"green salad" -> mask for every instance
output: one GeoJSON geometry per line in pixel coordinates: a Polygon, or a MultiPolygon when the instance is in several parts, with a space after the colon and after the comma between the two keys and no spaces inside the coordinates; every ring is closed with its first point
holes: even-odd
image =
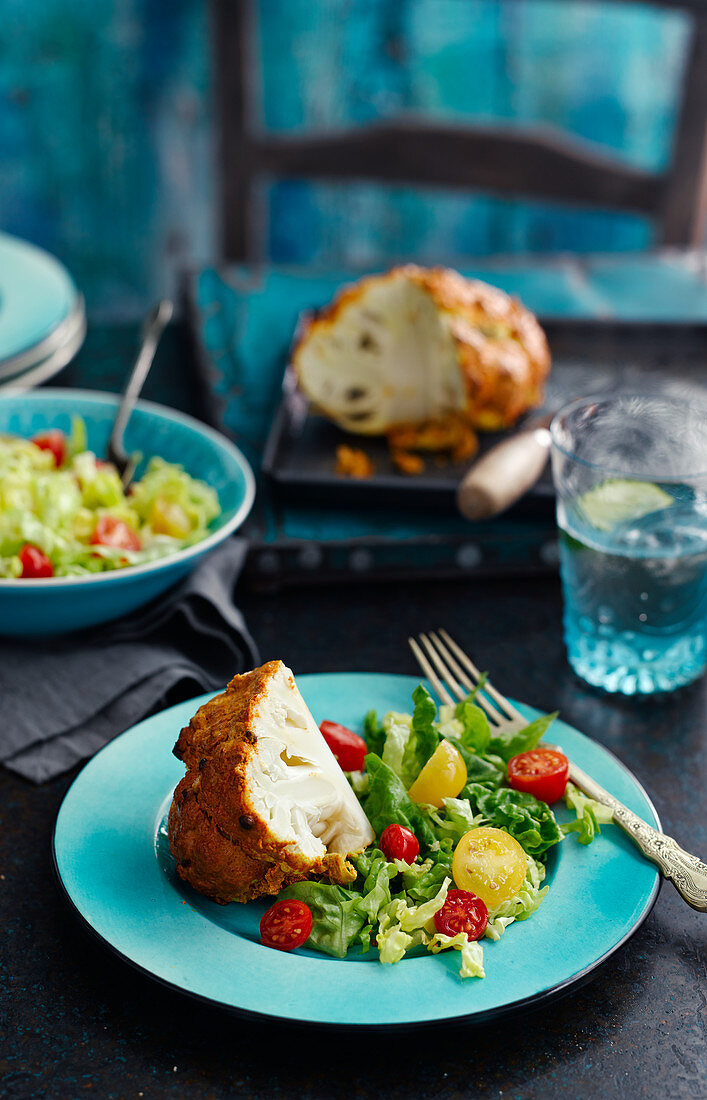
{"type": "Polygon", "coordinates": [[[133,566],[170,555],[205,538],[220,509],[217,493],[209,485],[188,475],[181,466],[152,457],[143,476],[124,492],[117,470],[87,449],[85,423],[75,416],[69,436],[55,429],[28,440],[15,436],[0,436],[0,578],[76,577],[133,566]]]}
{"type": "Polygon", "coordinates": [[[413,949],[437,952],[453,947],[461,953],[461,977],[484,977],[482,937],[498,940],[512,923],[530,918],[546,897],[545,864],[549,851],[573,831],[582,845],[592,842],[602,822],[611,821],[611,812],[567,783],[567,760],[559,750],[538,745],[556,714],[540,717],[515,734],[505,735],[492,728],[472,695],[458,705],[438,708],[422,684],[413,691],[413,714],[387,713],[380,721],[373,711],[366,715],[360,759],[356,757],[355,734],[334,723],[322,722],[321,731],[343,767],[348,776],[376,836],[374,844],[352,860],[358,875],[350,887],[312,881],[300,882],[281,891],[277,902],[303,903],[312,914],[307,946],[337,957],[345,957],[350,949],[377,950],[381,963],[396,963],[413,949]],[[569,825],[561,826],[543,795],[553,802],[563,797],[576,816],[569,825]]]}

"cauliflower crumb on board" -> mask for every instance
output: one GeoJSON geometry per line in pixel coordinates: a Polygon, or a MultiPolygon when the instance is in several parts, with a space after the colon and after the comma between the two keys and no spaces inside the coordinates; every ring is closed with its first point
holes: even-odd
{"type": "Polygon", "coordinates": [[[402,473],[408,476],[416,476],[424,472],[425,466],[424,460],[421,456],[405,450],[391,449],[391,459],[396,468],[402,473]]]}
{"type": "Polygon", "coordinates": [[[364,479],[372,477],[375,472],[375,467],[371,459],[362,449],[352,447],[346,444],[339,444],[336,449],[336,473],[340,476],[358,479],[364,479]]]}

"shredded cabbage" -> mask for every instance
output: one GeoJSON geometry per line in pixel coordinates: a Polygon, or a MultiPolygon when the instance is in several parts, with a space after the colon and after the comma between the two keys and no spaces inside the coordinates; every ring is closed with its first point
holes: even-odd
{"type": "Polygon", "coordinates": [[[50,559],[55,576],[80,576],[144,563],[172,554],[207,537],[210,525],[220,512],[217,493],[204,482],[191,477],[181,466],[152,457],[142,478],[132,484],[127,497],[114,466],[99,462],[94,454],[86,448],[86,427],[81,417],[73,417],[71,433],[66,440],[66,455],[62,468],[55,468],[53,455],[29,440],[14,436],[0,436],[0,578],[17,578],[23,573],[19,552],[27,542],[39,548],[50,559]],[[105,517],[124,523],[139,538],[140,550],[91,543],[98,521],[105,517]]]}
{"type": "Polygon", "coordinates": [[[586,795],[572,783],[568,781],[564,797],[567,807],[575,812],[575,820],[562,826],[563,833],[567,835],[571,832],[576,832],[578,843],[585,845],[591,843],[595,836],[600,834],[600,824],[610,824],[613,820],[613,813],[610,808],[586,795]]]}
{"type": "Polygon", "coordinates": [[[460,978],[473,977],[485,978],[485,971],[483,965],[483,949],[479,941],[470,941],[466,932],[461,932],[452,937],[437,932],[428,943],[428,950],[435,954],[448,948],[455,948],[461,952],[460,978]]]}
{"type": "Polygon", "coordinates": [[[537,909],[548,891],[548,886],[540,887],[546,875],[543,864],[526,854],[528,866],[526,877],[517,895],[490,911],[485,936],[493,940],[498,940],[508,926],[516,920],[521,921],[531,916],[537,909]]]}

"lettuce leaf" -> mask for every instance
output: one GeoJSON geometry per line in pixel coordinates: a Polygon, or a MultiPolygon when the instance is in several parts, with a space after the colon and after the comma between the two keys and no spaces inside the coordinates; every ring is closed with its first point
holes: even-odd
{"type": "Polygon", "coordinates": [[[426,941],[425,930],[433,920],[435,914],[444,904],[451,881],[450,877],[445,877],[438,890],[433,897],[416,906],[408,906],[403,898],[396,898],[381,912],[377,937],[380,959],[381,963],[393,963],[399,961],[410,947],[426,941]]]}
{"type": "Polygon", "coordinates": [[[434,858],[429,858],[422,862],[404,866],[397,865],[400,871],[403,890],[413,901],[424,902],[433,897],[438,891],[445,878],[451,877],[451,855],[447,862],[435,862],[434,858]]]}
{"type": "Polygon", "coordinates": [[[180,465],[167,462],[158,457],[152,457],[149,462],[145,474],[132,485],[131,502],[143,523],[150,525],[156,505],[161,502],[178,505],[188,520],[191,534],[183,541],[190,543],[204,537],[209,524],[220,512],[218,497],[214,489],[204,482],[190,477],[180,465]]]}
{"type": "Polygon", "coordinates": [[[363,736],[366,742],[369,751],[382,757],[383,748],[385,741],[385,732],[382,723],[378,722],[377,714],[375,710],[369,710],[364,718],[363,729],[363,736]]]}
{"type": "Polygon", "coordinates": [[[551,724],[557,718],[559,711],[547,715],[541,716],[519,731],[512,733],[506,733],[496,732],[491,738],[486,752],[500,757],[507,763],[511,758],[519,753],[535,748],[551,724]]]}
{"type": "Polygon", "coordinates": [[[504,829],[519,842],[527,854],[538,857],[564,837],[550,807],[530,794],[505,788],[494,790],[478,785],[465,788],[476,808],[492,826],[504,829]]]}
{"type": "Polygon", "coordinates": [[[481,815],[475,815],[473,810],[468,800],[463,798],[444,798],[442,807],[439,811],[431,807],[425,810],[438,840],[449,839],[454,847],[464,834],[477,826],[481,820],[481,815]]]}
{"type": "Polygon", "coordinates": [[[461,742],[451,737],[446,738],[455,746],[464,760],[467,770],[467,783],[458,797],[463,798],[468,798],[468,787],[475,784],[480,784],[492,788],[499,787],[506,779],[505,763],[499,758],[480,757],[466,749],[461,742]]]}
{"type": "Polygon", "coordinates": [[[435,954],[448,948],[455,948],[461,952],[460,977],[474,977],[485,978],[483,963],[483,949],[479,941],[470,941],[466,932],[458,933],[452,937],[437,932],[427,944],[428,950],[435,954]]]}
{"type": "Polygon", "coordinates": [[[73,459],[76,455],[86,451],[88,446],[86,425],[83,417],[74,414],[71,419],[71,430],[67,442],[67,453],[70,459],[73,459]]]}
{"type": "Polygon", "coordinates": [[[420,683],[413,692],[414,709],[411,724],[411,733],[405,750],[401,777],[406,788],[410,787],[437,748],[440,738],[434,724],[437,714],[436,704],[424,686],[420,683]]]}
{"type": "Polygon", "coordinates": [[[435,841],[435,834],[420,806],[411,800],[401,780],[392,769],[385,764],[380,757],[373,753],[368,753],[365,759],[365,767],[369,777],[368,790],[363,803],[363,808],[374,831],[378,837],[389,824],[396,823],[405,826],[414,832],[421,848],[429,848],[435,841]]]}
{"type": "Polygon", "coordinates": [[[416,938],[405,932],[399,924],[393,922],[388,915],[384,914],[380,921],[379,927],[376,939],[379,952],[379,959],[382,964],[393,964],[400,961],[404,956],[409,947],[413,945],[416,938]]]}
{"type": "Polygon", "coordinates": [[[393,770],[398,777],[402,780],[407,789],[408,785],[403,778],[403,761],[412,732],[412,719],[410,715],[388,712],[383,719],[383,727],[385,738],[381,757],[384,763],[393,770]]]}
{"type": "Polygon", "coordinates": [[[473,703],[475,692],[455,705],[444,705],[440,707],[438,728],[440,734],[470,753],[485,754],[491,738],[491,733],[488,719],[484,711],[473,703]]]}
{"type": "Polygon", "coordinates": [[[433,920],[434,916],[443,906],[452,880],[447,876],[443,880],[434,896],[415,906],[408,906],[403,899],[394,899],[386,911],[394,917],[406,932],[412,932],[424,928],[433,920]]]}
{"type": "Polygon", "coordinates": [[[296,883],[280,892],[277,900],[296,899],[305,903],[312,913],[313,923],[308,945],[337,958],[344,958],[349,948],[358,937],[366,923],[366,918],[361,906],[362,899],[360,894],[341,886],[308,881],[296,883]]]}
{"type": "Polygon", "coordinates": [[[579,844],[588,845],[600,831],[600,824],[607,824],[613,822],[613,814],[610,808],[586,795],[573,784],[568,781],[564,796],[567,807],[575,812],[576,816],[575,820],[562,826],[562,831],[565,835],[576,831],[579,844]]]}
{"type": "Polygon", "coordinates": [[[125,498],[121,481],[116,469],[108,465],[98,466],[95,454],[89,451],[84,451],[73,457],[72,470],[80,486],[83,506],[89,509],[103,508],[108,509],[125,503],[125,498]]]}
{"type": "Polygon", "coordinates": [[[383,761],[401,780],[406,790],[410,787],[427,761],[435,750],[439,742],[439,736],[434,725],[437,713],[436,705],[423,685],[419,685],[413,692],[414,710],[412,715],[393,712],[387,713],[379,727],[375,712],[369,712],[363,725],[368,748],[379,756],[383,761]]]}
{"type": "Polygon", "coordinates": [[[383,853],[378,851],[372,860],[364,884],[359,909],[368,919],[369,923],[373,924],[377,920],[380,910],[391,901],[390,880],[395,873],[395,868],[388,864],[383,853]]]}
{"type": "Polygon", "coordinates": [[[498,940],[507,926],[517,920],[522,921],[531,916],[538,908],[548,891],[549,887],[541,885],[545,877],[545,868],[540,862],[528,856],[528,869],[525,880],[517,895],[502,904],[495,909],[489,912],[489,922],[484,936],[494,940],[498,940]]]}
{"type": "Polygon", "coordinates": [[[456,705],[455,717],[462,723],[463,730],[460,740],[465,748],[475,753],[482,754],[488,750],[491,739],[491,732],[488,719],[484,711],[473,703],[470,697],[456,705]]]}

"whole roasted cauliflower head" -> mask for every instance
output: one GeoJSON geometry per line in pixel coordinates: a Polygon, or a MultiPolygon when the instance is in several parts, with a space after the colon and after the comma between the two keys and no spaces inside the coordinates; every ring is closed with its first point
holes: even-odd
{"type": "Polygon", "coordinates": [[[224,692],[203,705],[181,732],[173,753],[187,765],[187,774],[175,790],[169,816],[170,845],[180,877],[200,892],[224,904],[274,893],[297,881],[318,876],[342,885],[355,879],[355,870],[346,858],[363,850],[375,836],[342,770],[324,740],[295,683],[292,673],[281,661],[272,661],[249,673],[234,677],[224,692]]]}
{"type": "Polygon", "coordinates": [[[329,306],[312,319],[293,350],[292,360],[300,388],[323,413],[350,432],[367,435],[384,434],[402,425],[414,425],[460,414],[472,427],[490,431],[512,425],[521,414],[542,401],[544,383],[550,369],[550,355],[543,331],[532,312],[502,291],[477,280],[466,279],[454,270],[407,265],[360,280],[342,291],[329,306]]]}

